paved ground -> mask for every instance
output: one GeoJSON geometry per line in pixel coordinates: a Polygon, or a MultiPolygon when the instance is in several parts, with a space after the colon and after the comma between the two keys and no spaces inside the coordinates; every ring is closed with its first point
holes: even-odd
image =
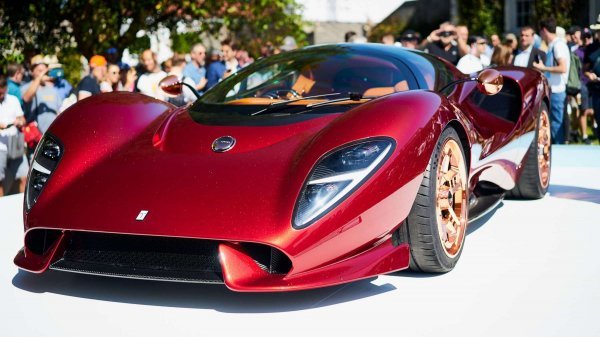
{"type": "Polygon", "coordinates": [[[212,332],[219,334],[302,336],[317,332],[359,335],[375,332],[388,332],[405,336],[600,336],[600,325],[597,321],[600,310],[600,265],[598,244],[600,236],[600,146],[555,147],[550,194],[539,201],[505,201],[490,215],[471,224],[464,252],[456,269],[450,273],[434,276],[402,272],[331,288],[284,294],[243,294],[231,292],[222,286],[186,284],[118,279],[52,272],[40,276],[18,271],[11,261],[22,244],[21,195],[0,198],[0,226],[4,231],[0,238],[0,336],[207,336],[212,332]]]}

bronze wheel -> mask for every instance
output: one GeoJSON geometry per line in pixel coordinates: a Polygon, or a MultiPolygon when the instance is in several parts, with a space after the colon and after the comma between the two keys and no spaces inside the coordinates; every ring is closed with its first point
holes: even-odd
{"type": "Polygon", "coordinates": [[[441,134],[437,143],[434,148],[425,172],[414,203],[406,220],[399,230],[400,240],[409,243],[410,249],[410,268],[417,271],[432,272],[447,272],[453,269],[459,259],[463,249],[468,219],[468,175],[466,159],[463,146],[458,134],[453,128],[448,127],[441,134]]]}
{"type": "Polygon", "coordinates": [[[551,152],[550,151],[551,142],[550,129],[550,122],[547,111],[543,110],[540,113],[538,128],[537,144],[538,148],[538,166],[540,182],[543,188],[547,188],[549,183],[550,173],[550,163],[551,165],[550,156],[551,152]]]}
{"type": "Polygon", "coordinates": [[[445,253],[448,257],[455,257],[461,248],[466,230],[467,219],[466,184],[467,178],[465,162],[463,156],[460,146],[454,139],[447,139],[442,148],[437,169],[436,190],[437,199],[436,202],[436,213],[439,238],[445,253]]]}
{"type": "Polygon", "coordinates": [[[514,188],[506,193],[506,198],[521,199],[538,199],[543,198],[548,189],[551,175],[551,152],[552,148],[551,143],[550,122],[547,104],[542,103],[537,117],[536,129],[531,131],[535,134],[527,153],[520,163],[520,169],[517,173],[518,177],[514,188]]]}

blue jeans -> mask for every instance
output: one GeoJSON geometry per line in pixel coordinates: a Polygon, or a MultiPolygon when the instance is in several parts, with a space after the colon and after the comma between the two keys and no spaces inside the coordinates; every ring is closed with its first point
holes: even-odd
{"type": "Polygon", "coordinates": [[[552,144],[564,144],[565,140],[563,120],[565,106],[566,96],[566,92],[559,93],[551,93],[551,108],[550,110],[551,132],[552,144]]]}

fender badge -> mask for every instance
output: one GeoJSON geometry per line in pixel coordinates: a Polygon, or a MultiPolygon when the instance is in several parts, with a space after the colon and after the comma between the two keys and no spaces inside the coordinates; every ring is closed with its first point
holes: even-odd
{"type": "Polygon", "coordinates": [[[235,138],[231,136],[222,136],[213,141],[212,146],[212,150],[219,153],[228,151],[234,147],[236,142],[235,138]]]}
{"type": "Polygon", "coordinates": [[[149,212],[148,210],[141,210],[137,217],[136,218],[137,221],[143,221],[149,212]]]}

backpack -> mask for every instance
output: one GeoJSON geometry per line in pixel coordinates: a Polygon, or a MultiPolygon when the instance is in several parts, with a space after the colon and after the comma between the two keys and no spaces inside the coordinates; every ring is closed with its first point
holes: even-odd
{"type": "MultiPolygon", "coordinates": [[[[572,96],[576,96],[580,92],[582,83],[581,81],[580,74],[582,69],[582,65],[581,61],[577,55],[569,49],[570,63],[566,87],[566,91],[567,95],[572,96]]],[[[556,54],[553,49],[554,64],[557,65],[556,54]]]]}
{"type": "Polygon", "coordinates": [[[580,59],[575,53],[571,51],[570,54],[570,65],[568,75],[568,79],[567,83],[566,88],[567,95],[576,96],[580,92],[582,83],[580,76],[582,68],[582,64],[580,59]]]}

